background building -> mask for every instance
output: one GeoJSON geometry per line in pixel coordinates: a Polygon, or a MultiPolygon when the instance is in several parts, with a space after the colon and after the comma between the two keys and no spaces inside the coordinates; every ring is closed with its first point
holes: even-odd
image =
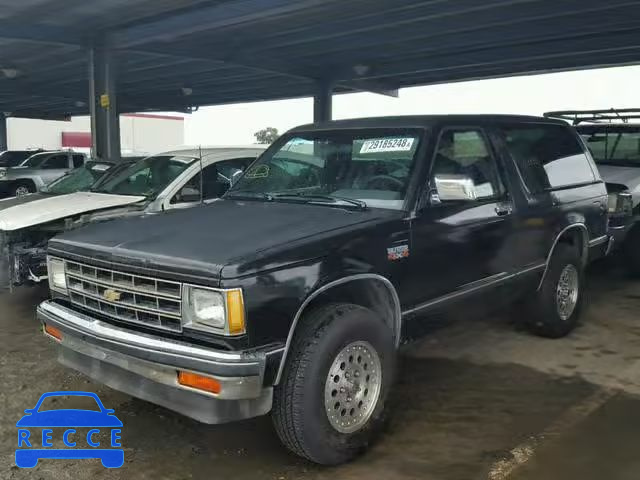
{"type": "MultiPolygon", "coordinates": [[[[91,144],[90,123],[90,117],[73,117],[68,121],[59,121],[16,118],[8,118],[8,148],[18,150],[32,148],[54,149],[71,148],[78,151],[89,152],[91,144]]],[[[120,130],[122,150],[123,154],[132,153],[154,153],[175,148],[184,144],[184,118],[179,116],[147,114],[128,114],[120,116],[120,130]]]]}

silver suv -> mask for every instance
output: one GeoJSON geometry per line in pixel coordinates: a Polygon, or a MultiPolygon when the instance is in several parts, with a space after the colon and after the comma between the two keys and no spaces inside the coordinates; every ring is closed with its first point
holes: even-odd
{"type": "Polygon", "coordinates": [[[0,194],[7,196],[20,196],[39,191],[48,184],[67,173],[71,169],[82,166],[88,158],[86,154],[70,151],[48,151],[34,154],[28,158],[18,166],[0,169],[0,194]]]}

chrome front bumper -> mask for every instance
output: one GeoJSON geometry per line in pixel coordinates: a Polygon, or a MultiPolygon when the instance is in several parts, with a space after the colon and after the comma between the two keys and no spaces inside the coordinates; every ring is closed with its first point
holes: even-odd
{"type": "Polygon", "coordinates": [[[62,332],[58,362],[79,371],[94,379],[115,389],[173,410],[202,422],[211,424],[228,422],[263,415],[270,411],[272,403],[272,387],[263,385],[266,365],[269,355],[280,355],[282,348],[263,351],[241,352],[220,351],[124,329],[91,317],[50,300],[42,303],[37,310],[38,319],[43,323],[56,327],[62,332]],[[177,381],[177,370],[185,370],[213,377],[221,384],[219,395],[180,385],[177,381]]]}

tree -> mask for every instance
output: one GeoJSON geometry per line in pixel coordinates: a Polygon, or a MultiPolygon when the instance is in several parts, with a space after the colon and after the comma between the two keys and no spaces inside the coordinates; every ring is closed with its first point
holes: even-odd
{"type": "Polygon", "coordinates": [[[270,144],[274,142],[279,136],[277,128],[272,127],[268,127],[261,130],[255,133],[254,133],[257,143],[262,144],[270,144]]]}

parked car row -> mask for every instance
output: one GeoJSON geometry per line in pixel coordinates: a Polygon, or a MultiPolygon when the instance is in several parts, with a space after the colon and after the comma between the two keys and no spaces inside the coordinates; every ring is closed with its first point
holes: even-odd
{"type": "Polygon", "coordinates": [[[9,158],[6,167],[0,168],[0,195],[11,196],[21,196],[38,191],[54,180],[60,177],[72,169],[81,167],[88,159],[87,154],[70,151],[39,151],[35,153],[27,151],[10,151],[2,153],[9,158]],[[33,153],[19,163],[15,164],[15,159],[23,157],[27,153],[33,153]]]}
{"type": "Polygon", "coordinates": [[[209,202],[222,195],[229,186],[234,172],[241,171],[256,158],[263,148],[259,146],[244,147],[185,149],[134,160],[126,158],[115,166],[111,163],[91,161],[41,188],[39,193],[0,200],[0,249],[4,253],[0,259],[0,287],[12,287],[31,281],[36,283],[47,279],[46,256],[47,241],[55,235],[89,223],[162,212],[209,202]]]}
{"type": "MultiPolygon", "coordinates": [[[[312,461],[329,465],[346,462],[365,450],[380,430],[393,382],[398,346],[422,333],[432,316],[479,301],[493,305],[520,304],[519,319],[535,334],[556,339],[569,333],[578,323],[584,298],[584,269],[589,262],[607,255],[615,242],[610,222],[628,198],[622,189],[609,192],[583,139],[566,121],[524,116],[469,115],[393,117],[337,121],[296,127],[281,137],[255,160],[257,150],[212,149],[169,153],[113,168],[87,191],[71,193],[54,184],[35,198],[12,199],[0,213],[3,247],[9,254],[10,284],[47,275],[52,297],[37,308],[45,334],[59,343],[59,361],[99,382],[206,423],[215,424],[271,414],[276,431],[287,449],[312,461]]],[[[76,174],[86,180],[91,171],[76,174]]]]}

